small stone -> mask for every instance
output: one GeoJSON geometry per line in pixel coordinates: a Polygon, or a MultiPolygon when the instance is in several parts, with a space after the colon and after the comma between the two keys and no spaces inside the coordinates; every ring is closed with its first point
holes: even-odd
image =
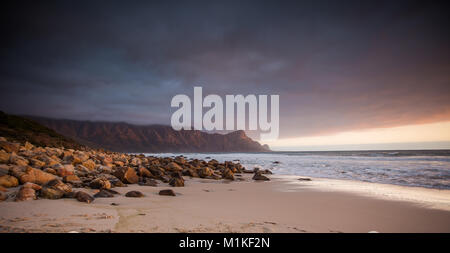
{"type": "Polygon", "coordinates": [[[105,190],[101,190],[93,196],[96,198],[108,198],[113,197],[115,196],[111,193],[105,190]]]}
{"type": "Polygon", "coordinates": [[[271,180],[267,177],[258,172],[256,173],[255,173],[252,179],[254,180],[261,181],[269,181],[271,180]]]}
{"type": "Polygon", "coordinates": [[[159,195],[168,196],[176,196],[175,192],[173,190],[169,189],[164,189],[166,190],[161,190],[159,193],[159,195]]]}
{"type": "Polygon", "coordinates": [[[300,181],[312,181],[311,178],[302,177],[297,179],[300,181]]]}
{"type": "Polygon", "coordinates": [[[81,202],[91,203],[92,202],[95,200],[94,197],[93,198],[90,194],[80,191],[76,193],[75,196],[76,199],[81,202]]]}
{"type": "Polygon", "coordinates": [[[144,194],[140,193],[142,192],[136,191],[131,191],[127,192],[125,196],[128,197],[134,197],[138,198],[140,197],[144,197],[144,194]]]}

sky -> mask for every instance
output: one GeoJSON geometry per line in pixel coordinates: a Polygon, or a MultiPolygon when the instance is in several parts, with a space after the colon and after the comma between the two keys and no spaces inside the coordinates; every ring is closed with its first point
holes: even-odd
{"type": "MultiPolygon", "coordinates": [[[[171,98],[179,93],[193,96],[193,86],[202,86],[204,94],[280,95],[280,140],[268,144],[275,150],[333,149],[450,148],[450,57],[449,8],[445,1],[360,1],[92,1],[16,2],[2,8],[0,63],[0,110],[11,113],[80,120],[123,121],[135,124],[169,124],[174,108],[170,107],[171,98]]],[[[257,138],[257,134],[248,131],[249,136],[257,138]]]]}

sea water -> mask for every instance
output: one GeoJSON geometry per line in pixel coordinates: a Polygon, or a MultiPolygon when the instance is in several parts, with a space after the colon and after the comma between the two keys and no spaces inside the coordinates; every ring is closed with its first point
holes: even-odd
{"type": "Polygon", "coordinates": [[[182,155],[187,158],[208,160],[215,159],[220,162],[227,161],[239,162],[248,169],[252,169],[256,167],[263,169],[270,169],[274,174],[306,176],[322,178],[345,179],[409,186],[415,186],[440,189],[450,189],[450,150],[424,150],[422,151],[365,151],[289,152],[243,153],[168,153],[146,154],[146,155],[167,157],[182,155]]]}

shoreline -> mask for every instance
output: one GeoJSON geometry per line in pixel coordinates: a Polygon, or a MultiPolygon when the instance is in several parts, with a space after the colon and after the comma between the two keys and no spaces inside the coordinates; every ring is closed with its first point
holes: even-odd
{"type": "MultiPolygon", "coordinates": [[[[416,201],[395,199],[388,195],[375,195],[356,191],[358,185],[366,185],[365,190],[381,185],[363,182],[340,182],[344,180],[326,180],[314,178],[310,181],[298,181],[299,176],[288,176],[270,175],[271,181],[259,182],[252,181],[250,174],[242,174],[243,181],[223,181],[185,177],[185,187],[171,187],[164,182],[156,187],[132,185],[125,187],[113,188],[122,194],[113,198],[99,198],[90,204],[82,203],[69,199],[28,201],[20,202],[7,201],[0,204],[2,208],[0,219],[0,232],[16,231],[21,232],[197,232],[296,232],[302,233],[319,232],[422,232],[450,232],[450,211],[445,208],[438,208],[416,201]],[[145,194],[145,198],[125,198],[124,193],[131,190],[138,190],[145,194]],[[174,197],[158,195],[158,190],[170,188],[178,195],[174,197]],[[112,207],[111,203],[119,204],[112,207]]],[[[404,189],[404,193],[411,190],[415,193],[415,189],[404,189]]]]}
{"type": "Polygon", "coordinates": [[[407,186],[391,184],[368,182],[351,179],[339,179],[312,177],[305,177],[294,175],[280,175],[274,174],[271,178],[276,178],[286,182],[294,188],[311,189],[319,191],[329,192],[336,191],[380,199],[388,200],[409,202],[423,207],[428,208],[450,211],[450,190],[446,189],[438,189],[415,186],[407,186]],[[297,178],[308,178],[312,181],[301,181],[297,178]]]}

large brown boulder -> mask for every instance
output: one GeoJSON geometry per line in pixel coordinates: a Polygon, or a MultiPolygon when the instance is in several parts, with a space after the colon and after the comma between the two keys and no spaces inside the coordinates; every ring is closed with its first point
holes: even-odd
{"type": "Polygon", "coordinates": [[[24,170],[19,169],[24,167],[22,167],[13,169],[13,176],[19,178],[20,183],[24,184],[28,182],[43,185],[56,178],[55,176],[49,173],[33,168],[29,166],[26,166],[24,170]]]}
{"type": "Polygon", "coordinates": [[[13,176],[7,175],[3,175],[5,176],[0,176],[0,186],[7,187],[5,188],[15,187],[19,185],[19,182],[17,178],[13,176]]]}
{"type": "Polygon", "coordinates": [[[82,161],[82,165],[91,171],[95,169],[95,165],[96,165],[94,161],[90,159],[87,160],[83,162],[82,161]]]}
{"type": "Polygon", "coordinates": [[[139,179],[139,178],[136,173],[136,172],[133,168],[129,167],[123,167],[118,169],[112,174],[115,176],[120,179],[123,183],[129,184],[133,184],[138,183],[139,179]]]}

